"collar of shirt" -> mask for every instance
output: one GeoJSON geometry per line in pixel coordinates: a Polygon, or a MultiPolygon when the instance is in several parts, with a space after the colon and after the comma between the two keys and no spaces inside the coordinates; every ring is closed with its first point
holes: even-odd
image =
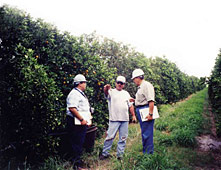
{"type": "Polygon", "coordinates": [[[80,89],[76,87],[75,89],[83,93],[84,92],[80,89]]]}
{"type": "Polygon", "coordinates": [[[138,89],[141,88],[141,87],[145,80],[142,80],[141,84],[138,86],[138,89]]]}
{"type": "Polygon", "coordinates": [[[86,99],[87,97],[83,91],[76,87],[75,90],[76,90],[82,94],[86,99]]]}

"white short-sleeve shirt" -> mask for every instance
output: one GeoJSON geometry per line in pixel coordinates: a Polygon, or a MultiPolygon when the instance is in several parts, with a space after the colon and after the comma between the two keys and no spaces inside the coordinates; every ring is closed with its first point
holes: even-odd
{"type": "Polygon", "coordinates": [[[88,99],[84,96],[82,95],[84,94],[80,89],[76,90],[77,89],[72,89],[72,90],[69,94],[66,100],[67,104],[66,112],[68,116],[74,117],[72,113],[70,112],[69,108],[73,107],[77,109],[80,112],[90,112],[90,107],[88,99]]]}
{"type": "Polygon", "coordinates": [[[144,80],[143,80],[141,84],[138,88],[136,95],[135,104],[136,106],[141,105],[147,105],[149,101],[155,101],[155,93],[153,85],[151,83],[144,80]]]}
{"type": "Polygon", "coordinates": [[[131,105],[133,104],[129,102],[130,97],[131,98],[128,92],[124,90],[118,91],[120,90],[115,89],[111,89],[108,91],[108,95],[107,97],[108,101],[109,115],[109,120],[112,121],[129,121],[129,107],[133,106],[131,105]]]}

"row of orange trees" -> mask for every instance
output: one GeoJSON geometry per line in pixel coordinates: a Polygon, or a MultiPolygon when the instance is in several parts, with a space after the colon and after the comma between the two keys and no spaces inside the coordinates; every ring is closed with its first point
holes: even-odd
{"type": "Polygon", "coordinates": [[[209,88],[208,90],[209,96],[211,103],[214,115],[215,115],[216,124],[217,130],[217,135],[220,136],[221,136],[221,50],[216,59],[216,61],[214,67],[212,71],[212,73],[209,80],[209,88]]]}
{"type": "MultiPolygon", "coordinates": [[[[107,127],[108,119],[108,115],[107,104],[102,91],[104,84],[109,83],[114,85],[115,79],[118,74],[124,75],[127,79],[126,89],[134,96],[136,89],[131,80],[131,73],[136,68],[140,68],[144,70],[146,79],[154,84],[156,95],[157,104],[176,102],[205,87],[205,78],[198,78],[193,76],[189,76],[179,70],[177,66],[165,58],[148,58],[143,54],[138,52],[132,47],[95,34],[85,35],[78,37],[73,36],[66,32],[62,33],[57,30],[55,26],[49,24],[44,22],[40,19],[34,19],[22,11],[3,5],[0,9],[0,90],[0,137],[1,135],[0,145],[1,153],[11,147],[15,146],[23,151],[19,153],[21,159],[38,158],[44,158],[57,152],[58,140],[49,137],[48,132],[57,128],[65,126],[65,119],[66,97],[72,88],[73,77],[79,73],[84,74],[88,81],[86,93],[89,98],[91,105],[95,108],[94,121],[98,128],[98,134],[101,134],[103,129],[107,127]]],[[[7,154],[2,156],[2,160],[8,160],[7,154]]]]}

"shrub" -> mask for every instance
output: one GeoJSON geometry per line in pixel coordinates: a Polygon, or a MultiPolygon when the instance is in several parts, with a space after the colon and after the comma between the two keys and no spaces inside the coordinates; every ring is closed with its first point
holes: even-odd
{"type": "Polygon", "coordinates": [[[33,51],[30,49],[28,50],[19,45],[16,51],[17,55],[13,60],[17,60],[12,72],[8,75],[7,79],[11,80],[10,84],[6,84],[8,85],[7,91],[7,95],[2,102],[1,108],[4,112],[1,116],[1,127],[3,131],[4,140],[1,144],[6,147],[8,143],[13,143],[16,148],[15,156],[19,156],[21,160],[27,159],[27,160],[36,158],[37,159],[42,158],[42,159],[50,153],[54,153],[57,143],[58,142],[48,137],[49,130],[53,129],[60,125],[62,120],[62,110],[58,107],[62,96],[61,92],[53,79],[49,77],[45,68],[37,63],[37,59],[33,55],[33,51]]]}
{"type": "MultiPolygon", "coordinates": [[[[98,128],[98,135],[102,133],[107,126],[108,113],[106,100],[103,96],[103,85],[107,83],[113,84],[115,77],[115,70],[110,68],[96,55],[91,55],[89,45],[82,38],[72,36],[68,33],[60,34],[56,28],[46,23],[39,19],[34,20],[24,12],[4,6],[0,8],[0,64],[0,86],[1,90],[0,111],[0,134],[1,138],[0,143],[0,149],[3,150],[12,144],[18,143],[17,148],[22,148],[23,155],[21,161],[29,154],[36,156],[28,156],[36,159],[40,158],[43,159],[57,151],[58,140],[52,139],[47,136],[47,133],[54,129],[65,126],[65,121],[66,98],[72,87],[73,78],[76,74],[80,73],[85,75],[88,82],[86,93],[90,101],[91,105],[95,108],[94,121],[98,128]]],[[[6,154],[4,159],[8,161],[6,154]]]]}
{"type": "Polygon", "coordinates": [[[208,89],[209,97],[213,110],[213,114],[214,112],[216,120],[217,134],[219,136],[221,136],[221,101],[221,51],[220,49],[220,54],[218,54],[214,67],[212,71],[212,74],[210,78],[209,79],[209,91],[208,89]]]}

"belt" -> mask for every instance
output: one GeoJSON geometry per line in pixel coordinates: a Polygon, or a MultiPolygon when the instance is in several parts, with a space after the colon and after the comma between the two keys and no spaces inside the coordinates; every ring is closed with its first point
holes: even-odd
{"type": "Polygon", "coordinates": [[[148,104],[144,105],[137,105],[136,107],[138,108],[148,106],[148,104]]]}

